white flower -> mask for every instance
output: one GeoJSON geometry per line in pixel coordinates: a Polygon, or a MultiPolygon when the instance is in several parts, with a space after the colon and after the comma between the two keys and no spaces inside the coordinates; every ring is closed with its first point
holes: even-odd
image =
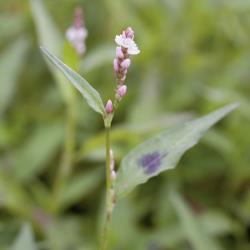
{"type": "Polygon", "coordinates": [[[82,55],[85,51],[86,49],[85,44],[85,40],[88,34],[87,29],[83,27],[79,28],[76,28],[73,26],[66,31],[66,37],[68,40],[80,55],[82,55]]]}
{"type": "Polygon", "coordinates": [[[140,49],[139,51],[137,44],[134,41],[134,40],[128,37],[127,38],[124,34],[122,35],[118,35],[115,37],[115,41],[117,44],[118,45],[122,47],[127,49],[128,54],[133,55],[135,55],[140,53],[140,49]]]}

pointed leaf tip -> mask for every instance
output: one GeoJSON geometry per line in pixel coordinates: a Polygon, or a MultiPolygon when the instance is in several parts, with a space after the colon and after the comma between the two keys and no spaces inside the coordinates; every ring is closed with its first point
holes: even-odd
{"type": "Polygon", "coordinates": [[[50,53],[47,49],[42,46],[40,48],[44,55],[48,58],[50,62],[52,62],[54,66],[61,71],[64,75],[71,83],[82,95],[87,102],[90,107],[97,112],[103,115],[105,114],[105,110],[100,94],[82,77],[81,76],[66,65],[54,55],[50,53]]]}

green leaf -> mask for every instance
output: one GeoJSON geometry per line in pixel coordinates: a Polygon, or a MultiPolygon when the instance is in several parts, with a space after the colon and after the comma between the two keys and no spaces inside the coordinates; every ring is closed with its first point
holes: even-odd
{"type": "Polygon", "coordinates": [[[99,184],[101,179],[103,175],[103,171],[99,171],[103,169],[98,169],[86,173],[78,174],[70,179],[68,184],[65,187],[62,193],[61,202],[61,207],[66,208],[77,202],[81,199],[82,199],[94,189],[99,184]]]}
{"type": "Polygon", "coordinates": [[[5,112],[5,111],[11,103],[13,99],[15,93],[19,75],[24,65],[24,60],[28,47],[28,43],[26,39],[20,38],[15,42],[8,46],[5,51],[2,52],[0,60],[0,115],[5,112]]]}
{"type": "Polygon", "coordinates": [[[149,121],[155,121],[157,117],[158,117],[162,107],[161,102],[160,94],[162,90],[161,84],[159,83],[164,82],[159,76],[160,75],[159,70],[159,66],[155,64],[153,68],[151,64],[150,65],[150,69],[148,69],[144,75],[144,78],[141,85],[140,86],[139,94],[134,104],[134,108],[129,112],[129,120],[134,123],[138,123],[138,122],[142,123],[146,121],[147,124],[148,122],[149,121]],[[144,101],[147,100],[146,102],[144,101]]]}
{"type": "Polygon", "coordinates": [[[44,48],[40,48],[44,54],[57,68],[61,70],[61,71],[65,76],[73,85],[83,96],[86,100],[90,107],[93,109],[97,112],[103,115],[105,114],[105,111],[103,103],[99,93],[83,78],[77,73],[75,72],[61,61],[55,56],[53,55],[44,48]]]}
{"type": "Polygon", "coordinates": [[[111,45],[102,45],[102,46],[94,48],[93,50],[89,51],[88,52],[82,61],[81,66],[82,71],[86,73],[87,72],[91,71],[106,64],[109,65],[111,60],[112,62],[114,55],[114,47],[111,45]]]}
{"type": "Polygon", "coordinates": [[[0,16],[0,31],[1,29],[0,43],[8,43],[7,40],[12,38],[16,35],[21,33],[20,32],[25,26],[25,18],[24,13],[17,13],[19,12],[13,13],[5,11],[1,11],[0,16]]]}
{"type": "Polygon", "coordinates": [[[237,224],[236,223],[229,215],[222,210],[223,211],[217,210],[208,210],[208,209],[202,213],[199,217],[199,221],[209,235],[214,236],[222,236],[231,233],[233,233],[235,229],[237,224]]]}
{"type": "MultiPolygon", "coordinates": [[[[52,18],[50,14],[46,9],[44,1],[38,0],[30,0],[32,14],[34,21],[37,33],[39,44],[49,49],[54,55],[59,56],[62,54],[63,48],[63,39],[64,39],[55,23],[52,18]]],[[[74,100],[75,95],[72,86],[70,86],[64,76],[60,72],[56,70],[56,68],[52,65],[48,63],[48,66],[59,88],[64,101],[67,105],[71,104],[74,100]]]]}
{"type": "Polygon", "coordinates": [[[59,56],[61,52],[63,43],[63,38],[60,32],[55,23],[52,19],[50,15],[44,5],[44,1],[38,0],[30,0],[31,9],[36,28],[39,41],[39,42],[41,46],[45,46],[56,55],[59,56]]]}
{"type": "Polygon", "coordinates": [[[216,250],[221,249],[216,241],[214,241],[206,231],[205,229],[186,204],[182,197],[175,191],[171,190],[169,195],[170,201],[173,206],[176,213],[179,219],[181,224],[181,228],[186,237],[189,241],[195,250],[212,250],[210,249],[216,250]]]}
{"type": "Polygon", "coordinates": [[[5,209],[13,214],[20,216],[29,216],[31,212],[33,209],[33,202],[28,192],[17,182],[14,177],[7,174],[0,168],[0,195],[1,199],[0,208],[4,208],[5,209]]]}
{"type": "Polygon", "coordinates": [[[238,104],[230,104],[199,119],[185,123],[159,134],[140,145],[129,153],[121,162],[121,166],[119,170],[115,187],[118,198],[120,198],[128,193],[138,185],[145,182],[152,177],[166,170],[174,168],[183,154],[190,148],[194,146],[209,128],[238,106],[238,104]]]}
{"type": "Polygon", "coordinates": [[[17,179],[22,180],[20,181],[26,182],[39,174],[47,167],[49,167],[49,162],[53,156],[57,153],[60,146],[63,140],[63,134],[64,130],[62,125],[59,123],[51,123],[49,125],[37,128],[31,135],[26,142],[22,145],[20,149],[17,150],[13,156],[13,166],[12,170],[17,179]]]}
{"type": "Polygon", "coordinates": [[[11,250],[36,250],[38,249],[35,242],[32,230],[29,224],[24,224],[21,229],[15,241],[14,242],[13,247],[12,245],[11,250]]]}

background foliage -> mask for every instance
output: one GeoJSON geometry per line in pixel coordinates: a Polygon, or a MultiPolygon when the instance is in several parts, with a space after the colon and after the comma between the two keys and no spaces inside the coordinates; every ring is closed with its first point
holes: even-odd
{"type": "Polygon", "coordinates": [[[39,50],[39,45],[44,45],[73,67],[77,59],[65,41],[64,32],[72,23],[74,8],[78,5],[84,8],[86,23],[89,32],[86,55],[81,59],[79,71],[107,100],[115,87],[112,63],[115,49],[114,36],[127,26],[132,26],[136,32],[136,38],[142,53],[134,59],[128,78],[128,94],[121,104],[115,120],[112,138],[117,167],[121,159],[130,149],[157,132],[195,116],[199,116],[230,102],[238,101],[242,105],[208,133],[201,143],[184,156],[175,170],[164,173],[136,189],[116,206],[111,235],[111,249],[159,250],[168,249],[210,249],[245,250],[250,249],[250,139],[249,135],[250,115],[250,70],[250,2],[246,0],[174,0],[122,0],[42,1],[35,0],[27,1],[8,0],[0,2],[0,200],[0,249],[14,249],[91,250],[97,248],[104,194],[104,137],[101,118],[90,109],[72,87],[46,64],[39,50]]]}

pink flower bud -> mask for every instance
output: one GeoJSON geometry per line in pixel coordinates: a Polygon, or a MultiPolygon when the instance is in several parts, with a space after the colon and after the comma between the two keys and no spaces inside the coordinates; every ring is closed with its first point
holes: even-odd
{"type": "Polygon", "coordinates": [[[134,32],[132,28],[130,27],[128,27],[125,32],[126,37],[129,38],[134,39],[134,32]]]}
{"type": "Polygon", "coordinates": [[[83,27],[84,26],[83,11],[80,7],[77,7],[75,10],[75,15],[74,26],[77,28],[83,27]]]}
{"type": "Polygon", "coordinates": [[[121,62],[121,67],[124,69],[122,70],[127,70],[129,68],[131,61],[128,57],[126,60],[125,58],[125,60],[121,62]]]}
{"type": "Polygon", "coordinates": [[[117,90],[117,94],[121,97],[125,96],[125,95],[127,91],[127,86],[125,85],[120,86],[117,90]]]}
{"type": "Polygon", "coordinates": [[[119,63],[117,58],[115,58],[114,61],[114,68],[115,72],[118,72],[119,70],[119,63]]]}
{"type": "Polygon", "coordinates": [[[105,109],[107,113],[112,113],[113,109],[113,105],[111,100],[108,100],[107,105],[106,103],[105,109]]]}
{"type": "Polygon", "coordinates": [[[121,47],[120,46],[116,48],[116,57],[122,59],[124,58],[124,54],[121,47]]]}

